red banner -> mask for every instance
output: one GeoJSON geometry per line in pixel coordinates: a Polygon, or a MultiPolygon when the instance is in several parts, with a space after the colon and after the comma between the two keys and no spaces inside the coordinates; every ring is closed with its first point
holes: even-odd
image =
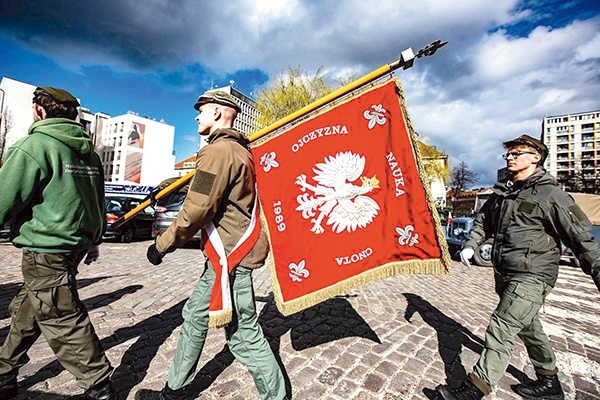
{"type": "Polygon", "coordinates": [[[411,128],[406,122],[400,87],[393,78],[286,130],[254,144],[252,149],[256,170],[260,202],[271,245],[272,276],[276,301],[281,312],[287,315],[301,310],[366,282],[401,273],[449,273],[450,260],[440,224],[428,191],[424,188],[419,172],[416,141],[411,128]]]}

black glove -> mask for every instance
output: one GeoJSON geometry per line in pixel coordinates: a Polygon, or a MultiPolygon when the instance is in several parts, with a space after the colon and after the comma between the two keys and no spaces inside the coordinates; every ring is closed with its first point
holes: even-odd
{"type": "Polygon", "coordinates": [[[154,265],[159,265],[162,261],[164,254],[159,251],[158,250],[155,243],[150,246],[149,247],[147,251],[147,260],[154,265]]]}

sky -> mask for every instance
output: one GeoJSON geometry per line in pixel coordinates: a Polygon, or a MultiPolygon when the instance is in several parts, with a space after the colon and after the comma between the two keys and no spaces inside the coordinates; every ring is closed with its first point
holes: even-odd
{"type": "Polygon", "coordinates": [[[497,169],[504,166],[502,142],[525,133],[540,138],[543,116],[600,110],[600,3],[596,0],[461,0],[382,1],[254,0],[221,1],[209,0],[118,0],[109,2],[62,0],[0,0],[0,75],[35,85],[61,87],[79,97],[85,108],[115,116],[131,111],[175,125],[175,149],[177,162],[195,153],[199,142],[193,106],[198,96],[209,88],[230,85],[251,97],[289,67],[300,67],[312,76],[321,67],[329,81],[351,74],[360,77],[394,60],[409,46],[414,52],[438,39],[449,43],[431,57],[417,59],[412,68],[393,73],[402,81],[411,118],[421,140],[449,154],[452,167],[463,161],[478,175],[478,188],[493,185],[497,169]]]}

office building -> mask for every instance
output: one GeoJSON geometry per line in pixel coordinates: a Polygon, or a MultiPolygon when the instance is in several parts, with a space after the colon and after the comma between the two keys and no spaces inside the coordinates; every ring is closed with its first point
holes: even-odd
{"type": "Polygon", "coordinates": [[[237,116],[232,127],[245,134],[248,135],[256,131],[257,127],[257,116],[256,101],[236,89],[231,85],[213,89],[209,91],[222,91],[231,95],[238,100],[241,111],[237,116]]]}

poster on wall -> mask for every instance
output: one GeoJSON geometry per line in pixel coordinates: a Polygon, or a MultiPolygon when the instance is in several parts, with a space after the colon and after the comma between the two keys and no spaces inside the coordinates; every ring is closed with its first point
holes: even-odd
{"type": "Polygon", "coordinates": [[[126,181],[136,183],[140,183],[144,141],[145,131],[145,125],[137,122],[132,122],[127,139],[127,149],[125,166],[124,179],[126,181]]]}
{"type": "Polygon", "coordinates": [[[140,123],[132,122],[127,141],[127,145],[133,147],[143,148],[144,142],[145,125],[140,123]]]}

